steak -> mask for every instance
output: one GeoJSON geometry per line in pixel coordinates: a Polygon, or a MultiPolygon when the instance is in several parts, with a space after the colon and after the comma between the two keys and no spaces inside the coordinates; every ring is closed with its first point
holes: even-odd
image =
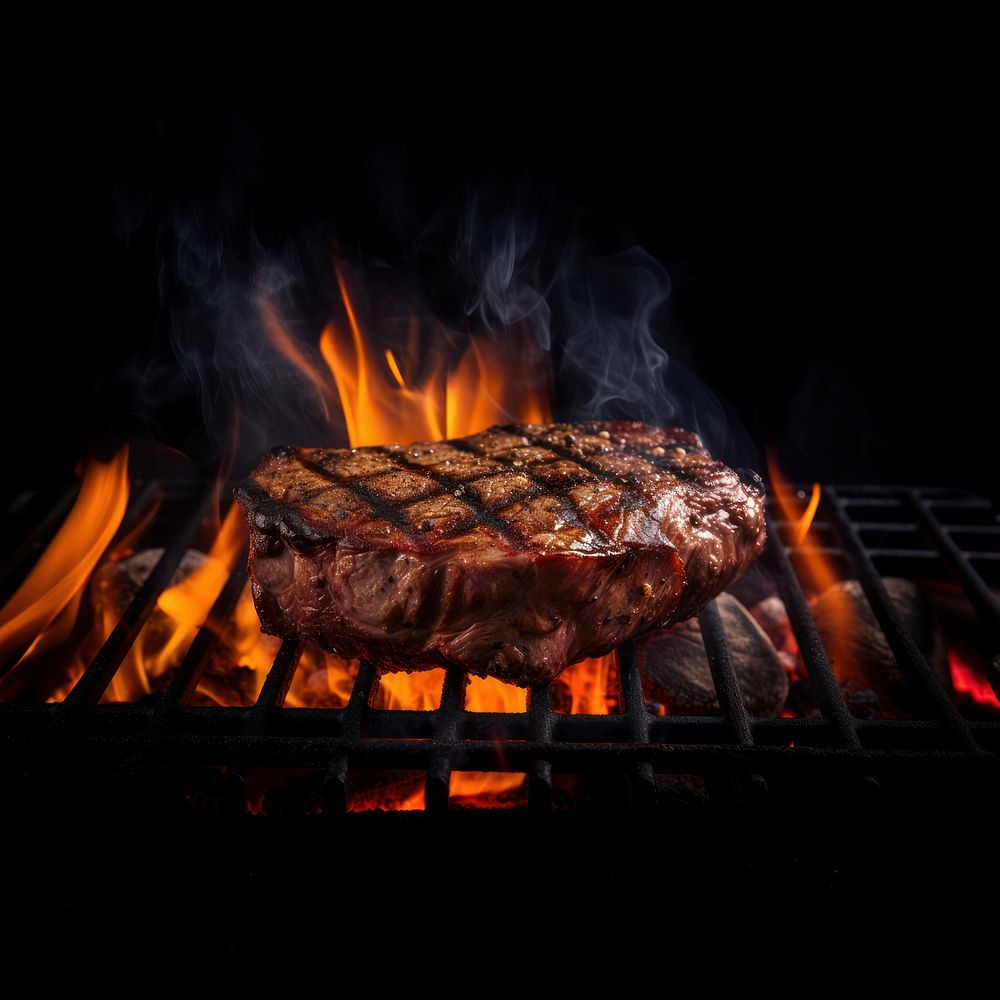
{"type": "Polygon", "coordinates": [[[456,440],[348,449],[274,448],[235,492],[251,526],[250,578],[263,631],[283,637],[309,640],[341,656],[371,658],[384,668],[409,670],[450,665],[524,686],[546,682],[581,658],[606,654],[632,636],[694,615],[757,557],[765,540],[763,493],[707,453],[695,433],[628,422],[594,422],[582,424],[507,425],[456,440]]]}

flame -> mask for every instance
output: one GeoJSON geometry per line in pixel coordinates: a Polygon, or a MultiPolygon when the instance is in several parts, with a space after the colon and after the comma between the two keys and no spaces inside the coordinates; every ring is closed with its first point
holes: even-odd
{"type": "Polygon", "coordinates": [[[810,499],[801,517],[795,527],[793,534],[793,543],[800,546],[805,540],[818,508],[821,497],[821,487],[818,482],[814,482],[812,488],[810,499]]]}
{"type": "Polygon", "coordinates": [[[524,785],[525,774],[521,773],[466,771],[453,771],[450,776],[449,793],[451,798],[459,800],[462,805],[495,808],[507,808],[523,804],[523,795],[513,794],[524,785]]]}
{"type": "MultiPolygon", "coordinates": [[[[792,524],[791,539],[796,546],[802,546],[807,539],[820,502],[821,488],[818,483],[814,483],[811,496],[804,508],[800,497],[784,477],[773,459],[769,457],[768,463],[771,488],[782,519],[792,524]]],[[[816,544],[800,548],[800,554],[817,595],[823,592],[838,582],[840,578],[833,563],[819,549],[816,544]]]]}
{"type": "Polygon", "coordinates": [[[73,507],[51,542],[24,581],[0,612],[0,667],[13,659],[15,668],[26,665],[44,651],[64,641],[73,630],[86,584],[123,520],[129,499],[128,450],[125,446],[108,463],[91,459],[86,463],[80,493],[73,507]]]}
{"type": "Polygon", "coordinates": [[[592,714],[601,715],[610,714],[614,701],[608,699],[613,677],[618,673],[617,653],[613,652],[602,657],[585,659],[572,665],[554,681],[556,686],[565,689],[569,697],[568,711],[572,714],[592,714]]]}
{"type": "MultiPolygon", "coordinates": [[[[141,631],[102,699],[106,702],[131,702],[153,693],[160,678],[166,679],[180,663],[235,566],[245,544],[247,526],[235,503],[230,508],[207,555],[196,564],[192,571],[160,594],[153,615],[141,631]]],[[[105,615],[117,615],[117,610],[110,604],[105,607],[105,615]]]]}
{"type": "MultiPolygon", "coordinates": [[[[428,360],[420,335],[421,329],[415,319],[410,325],[408,341],[402,354],[388,348],[377,355],[367,344],[342,270],[336,270],[346,325],[330,322],[319,337],[319,353],[328,371],[286,330],[272,304],[261,301],[261,316],[271,343],[305,378],[314,389],[328,421],[333,422],[329,403],[338,399],[352,447],[371,446],[402,441],[435,440],[472,434],[498,422],[545,422],[551,419],[544,365],[516,331],[512,331],[506,344],[483,337],[464,337],[467,347],[456,356],[444,351],[428,360]],[[510,353],[519,353],[518,369],[512,369],[510,353]]],[[[435,327],[437,342],[454,340],[435,327]]]]}
{"type": "MultiPolygon", "coordinates": [[[[768,464],[770,481],[774,497],[783,520],[792,523],[791,537],[792,545],[801,546],[806,541],[821,499],[821,485],[814,482],[809,500],[804,508],[799,495],[784,477],[773,458],[769,457],[768,464]]],[[[803,550],[802,556],[819,593],[838,582],[839,577],[834,568],[814,545],[803,550]]]]}
{"type": "Polygon", "coordinates": [[[440,668],[412,673],[398,672],[381,674],[372,704],[373,708],[382,709],[432,710],[440,706],[445,670],[440,668]]]}
{"type": "Polygon", "coordinates": [[[822,552],[819,544],[803,545],[809,538],[809,533],[821,499],[821,486],[814,482],[810,498],[803,508],[800,497],[784,477],[773,458],[769,457],[768,463],[771,486],[782,520],[792,523],[791,540],[796,546],[815,596],[824,595],[824,602],[832,627],[827,629],[826,646],[835,675],[841,683],[856,681],[866,686],[864,664],[858,662],[852,651],[848,640],[838,641],[838,636],[848,637],[856,631],[857,608],[841,589],[831,590],[840,580],[835,563],[822,552]]]}
{"type": "Polygon", "coordinates": [[[1000,710],[1000,702],[985,675],[971,665],[961,653],[954,649],[950,649],[948,655],[949,664],[953,686],[956,692],[962,693],[967,695],[980,704],[1000,710]]]}

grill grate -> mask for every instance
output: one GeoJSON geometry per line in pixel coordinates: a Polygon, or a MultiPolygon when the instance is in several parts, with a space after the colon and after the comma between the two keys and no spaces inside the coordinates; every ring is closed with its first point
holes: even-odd
{"type": "MultiPolygon", "coordinates": [[[[697,774],[742,793],[765,787],[770,779],[808,781],[831,776],[873,782],[896,776],[973,775],[1000,781],[1000,721],[969,721],[959,712],[898,617],[882,581],[881,572],[915,576],[952,575],[978,614],[993,655],[1000,650],[1000,611],[989,587],[1000,579],[1000,527],[989,503],[964,492],[918,488],[826,487],[814,532],[833,541],[826,551],[843,560],[862,587],[891,648],[921,704],[921,717],[913,720],[865,720],[852,715],[818,633],[794,565],[799,553],[773,521],[764,562],[777,584],[821,710],[821,718],[751,718],[744,703],[723,623],[714,601],[701,614],[702,633],[721,712],[713,717],[654,716],[646,709],[634,643],[619,649],[621,711],[607,717],[555,713],[550,685],[530,690],[525,713],[468,712],[464,707],[465,676],[457,669],[447,671],[439,708],[431,711],[380,710],[370,707],[377,666],[362,662],[346,707],[339,709],[281,708],[301,654],[299,643],[282,643],[255,704],[247,709],[186,705],[221,626],[232,613],[247,578],[242,564],[230,577],[164,694],[153,703],[101,705],[100,699],[193,540],[206,509],[202,506],[167,548],[104,645],[65,700],[58,705],[0,704],[0,722],[18,759],[59,761],[67,756],[110,766],[125,759],[138,767],[203,766],[224,768],[234,810],[245,809],[244,779],[253,768],[310,769],[323,774],[322,809],[329,816],[343,815],[348,805],[347,781],[354,768],[418,769],[425,774],[426,811],[439,815],[448,810],[451,774],[458,770],[525,772],[529,811],[542,815],[554,809],[553,774],[602,772],[626,777],[633,809],[648,809],[657,802],[657,774],[697,774]]],[[[1000,692],[994,657],[991,684],[1000,692]]]]}

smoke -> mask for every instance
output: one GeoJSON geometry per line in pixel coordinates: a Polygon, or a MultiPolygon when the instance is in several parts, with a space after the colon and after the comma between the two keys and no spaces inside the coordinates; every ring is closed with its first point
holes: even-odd
{"type": "Polygon", "coordinates": [[[755,450],[736,413],[675,355],[692,353],[683,332],[673,326],[668,306],[673,285],[667,268],[638,245],[605,254],[595,253],[575,226],[559,240],[523,211],[489,210],[474,196],[459,231],[457,265],[468,288],[465,313],[500,339],[511,330],[529,328],[536,345],[551,356],[557,391],[556,418],[571,420],[606,419],[640,420],[663,425],[674,424],[696,431],[714,452],[735,464],[757,464],[755,450]]]}
{"type": "Polygon", "coordinates": [[[203,446],[217,453],[226,448],[235,421],[239,423],[238,467],[252,463],[267,447],[280,442],[346,445],[342,416],[303,370],[325,371],[317,346],[320,331],[331,317],[345,321],[332,261],[347,273],[362,327],[380,355],[384,346],[395,350],[416,331],[420,344],[408,354],[425,359],[443,344],[457,355],[470,335],[491,337],[509,348],[515,377],[524,352],[548,357],[555,387],[555,416],[560,419],[636,419],[697,430],[712,450],[735,464],[753,463],[753,451],[732,412],[678,358],[671,344],[683,344],[683,332],[671,327],[671,277],[666,267],[637,245],[602,254],[592,251],[578,225],[560,225],[553,214],[473,196],[458,210],[443,209],[393,260],[355,255],[349,266],[332,230],[315,227],[271,247],[230,212],[178,211],[162,236],[160,292],[169,327],[170,354],[155,355],[136,375],[136,407],[157,431],[181,399],[197,409],[203,446]],[[304,363],[295,364],[275,344],[267,323],[278,322],[304,363]]]}
{"type": "Polygon", "coordinates": [[[669,306],[672,284],[667,268],[638,245],[604,256],[589,255],[584,248],[577,245],[565,260],[555,287],[554,301],[562,332],[559,377],[563,396],[561,408],[568,419],[633,419],[663,425],[676,425],[697,432],[713,452],[733,464],[754,464],[756,457],[750,439],[734,411],[676,355],[692,353],[682,331],[672,326],[669,306]]]}
{"type": "Polygon", "coordinates": [[[615,417],[663,422],[676,419],[677,407],[664,390],[664,379],[670,368],[670,358],[653,333],[655,319],[670,296],[671,282],[667,270],[638,246],[607,257],[588,259],[579,251],[562,271],[557,286],[561,319],[565,330],[561,371],[565,381],[569,414],[574,418],[615,417]]]}

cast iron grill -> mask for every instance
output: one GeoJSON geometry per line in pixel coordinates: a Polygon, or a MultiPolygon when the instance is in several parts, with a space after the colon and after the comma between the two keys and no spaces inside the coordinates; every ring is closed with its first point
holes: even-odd
{"type": "MultiPolygon", "coordinates": [[[[554,711],[551,685],[531,689],[524,713],[471,712],[463,706],[466,678],[460,670],[447,671],[439,708],[429,711],[380,710],[370,706],[378,664],[362,662],[347,705],[339,709],[281,707],[301,654],[300,644],[286,640],[279,649],[255,704],[245,709],[186,705],[222,626],[233,611],[246,582],[245,558],[230,576],[165,692],[154,702],[131,704],[98,703],[197,534],[208,500],[167,547],[101,649],[62,703],[42,705],[14,702],[0,705],[0,721],[14,759],[27,768],[64,761],[113,769],[124,760],[135,771],[197,767],[222,769],[231,811],[244,812],[246,775],[256,768],[303,770],[322,774],[322,813],[335,818],[348,809],[348,778],[354,769],[394,769],[423,772],[428,813],[447,812],[452,771],[505,771],[526,773],[528,810],[542,815],[554,809],[553,775],[601,773],[625,777],[633,810],[652,809],[658,803],[657,774],[700,775],[737,798],[766,789],[771,781],[809,783],[830,779],[861,783],[936,778],[1000,784],[1000,721],[969,720],[960,713],[900,620],[880,574],[925,577],[950,575],[961,587],[979,619],[992,657],[990,683],[999,693],[1000,609],[990,588],[1000,585],[1000,524],[988,502],[962,491],[920,488],[826,487],[814,533],[859,581],[890,647],[923,709],[916,720],[861,720],[852,714],[832,670],[793,564],[801,552],[787,541],[780,522],[772,521],[764,561],[783,600],[821,711],[820,718],[751,718],[745,707],[722,620],[713,601],[701,614],[702,633],[721,711],[717,716],[654,716],[646,707],[633,642],[619,649],[620,711],[613,715],[568,715],[554,711]]],[[[23,562],[35,543],[30,538],[13,562],[23,562]]]]}

